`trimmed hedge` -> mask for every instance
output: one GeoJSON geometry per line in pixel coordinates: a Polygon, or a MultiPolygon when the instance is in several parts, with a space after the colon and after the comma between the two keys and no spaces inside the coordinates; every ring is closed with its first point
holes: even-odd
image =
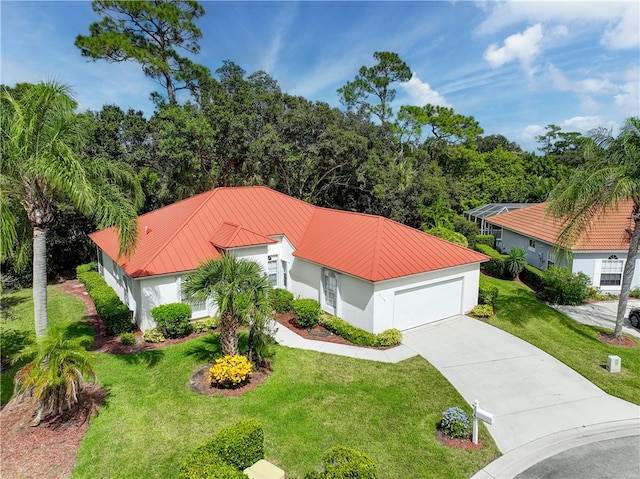
{"type": "Polygon", "coordinates": [[[214,438],[204,443],[186,458],[180,466],[179,479],[241,479],[247,477],[242,471],[264,457],[264,435],[262,425],[256,419],[245,419],[220,430],[214,438]]]}
{"type": "Polygon", "coordinates": [[[178,338],[186,336],[190,334],[192,330],[190,321],[192,314],[192,308],[188,304],[182,303],[170,303],[157,306],[151,309],[151,317],[156,321],[158,329],[167,337],[172,338],[178,338]]]}
{"type": "Polygon", "coordinates": [[[494,249],[495,249],[496,244],[495,237],[492,235],[476,235],[475,239],[477,247],[480,244],[482,244],[490,247],[494,249]]]}
{"type": "Polygon", "coordinates": [[[114,336],[118,336],[124,333],[129,332],[133,329],[132,316],[132,311],[119,298],[115,292],[105,281],[99,273],[93,270],[91,265],[81,265],[76,268],[76,276],[84,285],[86,290],[93,299],[96,309],[98,315],[104,324],[108,334],[114,336]]]}
{"type": "Polygon", "coordinates": [[[398,345],[402,340],[402,333],[396,329],[388,329],[377,335],[354,326],[340,318],[326,314],[323,314],[320,319],[320,324],[333,333],[344,338],[354,344],[363,346],[376,347],[384,347],[398,345]]]}
{"type": "Polygon", "coordinates": [[[489,305],[495,308],[496,302],[499,292],[498,288],[493,286],[489,285],[483,276],[481,274],[479,282],[478,303],[482,305],[489,305]]]}
{"type": "Polygon", "coordinates": [[[509,255],[504,255],[492,248],[479,242],[476,246],[476,250],[491,257],[489,261],[481,264],[481,270],[490,276],[502,279],[513,279],[514,276],[511,274],[506,266],[507,259],[509,258],[509,255]]]}
{"type": "Polygon", "coordinates": [[[339,445],[337,445],[328,450],[322,460],[322,470],[310,472],[305,475],[305,479],[378,479],[378,467],[368,455],[354,449],[339,445]]]}
{"type": "Polygon", "coordinates": [[[317,325],[320,317],[321,308],[319,302],[313,299],[302,298],[300,299],[294,299],[292,303],[296,318],[295,321],[298,326],[304,328],[312,328],[317,325]]]}
{"type": "Polygon", "coordinates": [[[276,288],[271,290],[269,294],[269,298],[272,308],[278,313],[285,313],[291,311],[293,308],[293,303],[294,297],[293,293],[281,288],[276,288]]]}
{"type": "Polygon", "coordinates": [[[519,276],[520,280],[531,288],[536,291],[541,291],[544,286],[544,271],[530,265],[525,265],[524,269],[520,272],[519,276]]]}

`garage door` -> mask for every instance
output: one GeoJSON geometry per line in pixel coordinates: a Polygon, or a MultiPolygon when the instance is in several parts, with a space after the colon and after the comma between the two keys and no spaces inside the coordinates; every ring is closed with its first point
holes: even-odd
{"type": "Polygon", "coordinates": [[[436,283],[422,287],[397,291],[394,298],[394,327],[400,330],[404,330],[412,328],[445,318],[461,314],[462,296],[462,277],[458,279],[436,283]]]}

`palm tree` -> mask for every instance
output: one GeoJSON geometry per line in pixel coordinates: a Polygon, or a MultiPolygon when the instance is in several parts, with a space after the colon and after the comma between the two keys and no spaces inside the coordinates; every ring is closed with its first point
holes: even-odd
{"type": "Polygon", "coordinates": [[[96,360],[96,355],[85,348],[91,344],[91,338],[86,336],[73,336],[68,332],[69,324],[62,323],[48,328],[47,335],[37,338],[37,342],[31,342],[16,356],[15,360],[26,359],[31,360],[17,372],[14,380],[17,393],[19,397],[28,397],[34,404],[36,415],[32,422],[32,426],[37,426],[45,414],[60,415],[79,401],[79,394],[84,388],[89,377],[95,383],[94,367],[96,360]]]}
{"type": "Polygon", "coordinates": [[[526,256],[526,252],[524,248],[519,248],[515,246],[510,249],[509,255],[506,261],[506,267],[510,274],[517,278],[527,264],[526,256]]]}
{"type": "Polygon", "coordinates": [[[565,226],[559,238],[560,244],[569,247],[581,235],[588,231],[590,225],[605,211],[617,208],[618,204],[624,200],[631,200],[633,204],[630,220],[632,224],[627,260],[623,272],[614,333],[614,338],[621,339],[623,322],[636,263],[636,259],[640,240],[640,117],[627,118],[620,133],[614,138],[608,130],[601,128],[593,131],[590,135],[592,141],[585,146],[585,165],[570,178],[561,182],[551,193],[548,200],[548,212],[558,218],[563,218],[565,226]]]}
{"type": "Polygon", "coordinates": [[[203,263],[198,269],[188,275],[183,284],[183,292],[186,297],[199,301],[213,300],[217,306],[220,317],[220,341],[223,355],[238,355],[238,329],[241,324],[247,324],[258,329],[260,324],[264,324],[269,305],[268,296],[270,286],[264,272],[258,263],[243,258],[239,258],[227,253],[223,253],[221,259],[213,259],[203,263]]]}
{"type": "Polygon", "coordinates": [[[137,209],[143,202],[142,190],[133,170],[126,165],[101,160],[97,158],[82,158],[76,153],[82,144],[86,130],[82,128],[81,117],[75,113],[76,103],[72,98],[68,87],[52,81],[34,85],[24,84],[11,91],[4,88],[0,94],[0,148],[2,160],[0,166],[0,260],[12,259],[17,266],[26,266],[32,245],[34,315],[36,335],[40,337],[45,335],[48,323],[46,286],[47,282],[46,247],[47,228],[55,221],[55,205],[64,198],[68,198],[81,213],[95,217],[98,227],[118,226],[121,254],[132,252],[137,236],[137,209]],[[30,229],[33,239],[32,244],[24,236],[30,229]]]}

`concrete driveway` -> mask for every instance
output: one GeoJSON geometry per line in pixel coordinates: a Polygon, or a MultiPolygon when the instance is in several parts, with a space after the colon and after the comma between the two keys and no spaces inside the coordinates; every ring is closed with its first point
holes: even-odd
{"type": "MultiPolygon", "coordinates": [[[[613,330],[615,326],[618,302],[614,300],[610,301],[603,301],[575,306],[561,305],[549,305],[579,323],[604,327],[613,330]]],[[[630,298],[627,305],[623,328],[623,333],[640,338],[640,331],[632,327],[628,318],[629,312],[632,307],[640,307],[640,300],[630,298]]]]}
{"type": "MultiPolygon", "coordinates": [[[[587,435],[594,431],[625,430],[627,435],[640,432],[640,407],[626,401],[610,396],[570,368],[543,351],[512,335],[481,321],[464,316],[458,316],[404,332],[403,343],[433,364],[454,386],[469,403],[479,399],[480,407],[495,415],[494,424],[488,427],[500,450],[506,454],[537,442],[546,451],[547,457],[560,451],[545,442],[556,433],[571,437],[587,435]]],[[[529,459],[518,464],[519,473],[542,458],[528,451],[529,459]]]]}

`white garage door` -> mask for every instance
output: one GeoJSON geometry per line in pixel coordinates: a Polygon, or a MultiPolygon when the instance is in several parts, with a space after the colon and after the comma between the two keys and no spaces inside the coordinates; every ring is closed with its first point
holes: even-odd
{"type": "Polygon", "coordinates": [[[404,330],[412,328],[445,318],[461,314],[462,296],[462,277],[452,280],[446,281],[425,286],[396,292],[394,299],[394,327],[400,330],[404,330]]]}

